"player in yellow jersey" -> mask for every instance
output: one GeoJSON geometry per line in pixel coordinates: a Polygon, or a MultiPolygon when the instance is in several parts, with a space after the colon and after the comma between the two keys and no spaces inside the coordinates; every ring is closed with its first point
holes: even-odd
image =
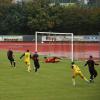
{"type": "Polygon", "coordinates": [[[31,70],[30,62],[31,56],[31,54],[28,49],[24,54],[21,55],[20,59],[24,57],[24,61],[27,66],[28,70],[26,71],[30,72],[31,70]]]}
{"type": "Polygon", "coordinates": [[[72,69],[72,80],[74,87],[76,85],[75,80],[76,76],[79,76],[87,82],[89,83],[89,82],[86,78],[82,73],[79,67],[73,62],[72,63],[71,67],[72,69]]]}

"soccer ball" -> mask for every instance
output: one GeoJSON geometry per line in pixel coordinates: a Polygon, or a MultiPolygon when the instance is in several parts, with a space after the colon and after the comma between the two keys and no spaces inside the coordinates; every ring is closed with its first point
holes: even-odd
{"type": "Polygon", "coordinates": [[[45,43],[43,41],[40,43],[45,43]]]}

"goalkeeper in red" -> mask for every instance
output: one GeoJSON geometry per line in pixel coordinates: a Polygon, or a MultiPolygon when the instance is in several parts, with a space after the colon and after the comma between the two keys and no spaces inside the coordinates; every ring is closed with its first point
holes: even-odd
{"type": "Polygon", "coordinates": [[[89,83],[89,82],[86,78],[82,73],[79,67],[73,62],[72,63],[71,67],[72,69],[72,80],[74,87],[76,84],[75,79],[78,75],[79,76],[87,82],[89,83]]]}
{"type": "Polygon", "coordinates": [[[60,58],[58,57],[48,57],[50,58],[44,57],[45,63],[55,63],[60,62],[60,58]]]}

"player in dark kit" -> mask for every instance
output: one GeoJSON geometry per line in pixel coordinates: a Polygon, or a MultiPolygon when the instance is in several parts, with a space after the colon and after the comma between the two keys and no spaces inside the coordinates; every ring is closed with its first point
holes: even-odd
{"type": "Polygon", "coordinates": [[[39,59],[39,54],[38,56],[37,52],[35,52],[32,57],[32,58],[34,62],[35,72],[38,72],[36,71],[40,68],[39,59]]]}
{"type": "Polygon", "coordinates": [[[7,56],[9,61],[10,61],[11,66],[14,66],[14,68],[16,64],[14,58],[13,51],[9,49],[7,52],[7,56]]]}
{"type": "Polygon", "coordinates": [[[96,61],[94,61],[92,55],[91,57],[90,55],[89,60],[87,60],[84,66],[87,66],[87,64],[89,69],[90,75],[90,82],[94,82],[93,79],[97,76],[97,72],[94,67],[94,65],[100,65],[94,62],[96,61]]]}

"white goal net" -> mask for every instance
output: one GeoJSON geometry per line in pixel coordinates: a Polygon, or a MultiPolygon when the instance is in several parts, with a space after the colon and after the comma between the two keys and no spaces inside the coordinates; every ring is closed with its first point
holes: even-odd
{"type": "Polygon", "coordinates": [[[72,60],[70,61],[73,61],[73,33],[62,33],[48,32],[36,32],[35,35],[35,50],[39,52],[41,55],[56,56],[61,57],[65,57],[72,60]]]}

